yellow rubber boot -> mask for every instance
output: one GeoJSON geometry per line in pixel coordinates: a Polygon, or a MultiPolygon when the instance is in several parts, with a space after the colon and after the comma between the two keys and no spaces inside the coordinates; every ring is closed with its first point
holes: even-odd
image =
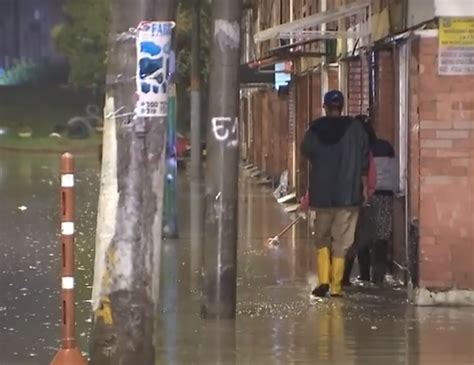
{"type": "Polygon", "coordinates": [[[344,274],[345,263],[345,259],[341,258],[333,257],[332,264],[331,288],[331,295],[334,296],[341,296],[343,295],[342,288],[342,282],[344,274]]]}
{"type": "Polygon", "coordinates": [[[320,297],[324,297],[328,294],[330,286],[329,287],[330,279],[330,264],[331,266],[330,257],[330,249],[326,247],[321,249],[317,250],[317,263],[318,267],[317,269],[318,275],[319,285],[312,293],[313,296],[320,297]]]}

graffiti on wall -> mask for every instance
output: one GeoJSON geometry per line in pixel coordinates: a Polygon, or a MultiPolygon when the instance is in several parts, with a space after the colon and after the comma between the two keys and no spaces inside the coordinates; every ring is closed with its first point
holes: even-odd
{"type": "Polygon", "coordinates": [[[238,118],[224,117],[216,117],[212,119],[212,128],[213,134],[216,140],[225,144],[226,147],[238,147],[238,118]]]}

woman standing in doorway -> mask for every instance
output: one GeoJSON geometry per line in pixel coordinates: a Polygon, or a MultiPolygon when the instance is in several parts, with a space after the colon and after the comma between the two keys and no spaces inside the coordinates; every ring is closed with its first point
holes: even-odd
{"type": "Polygon", "coordinates": [[[393,228],[392,218],[393,214],[393,202],[397,181],[397,168],[394,149],[388,141],[378,138],[369,121],[367,116],[357,116],[356,119],[363,123],[368,134],[370,151],[372,155],[371,164],[368,174],[374,176],[374,190],[370,198],[368,206],[362,208],[353,248],[348,254],[347,263],[344,278],[344,285],[350,285],[350,278],[353,265],[356,255],[358,260],[361,281],[370,282],[379,285],[383,284],[387,270],[388,250],[393,228]]]}
{"type": "Polygon", "coordinates": [[[377,285],[383,284],[387,272],[388,264],[388,256],[389,242],[392,236],[393,228],[393,207],[394,195],[397,190],[398,172],[394,148],[388,141],[377,138],[374,148],[374,156],[377,179],[375,192],[371,202],[372,207],[371,212],[371,223],[374,228],[373,244],[371,249],[372,271],[371,281],[377,285]]]}

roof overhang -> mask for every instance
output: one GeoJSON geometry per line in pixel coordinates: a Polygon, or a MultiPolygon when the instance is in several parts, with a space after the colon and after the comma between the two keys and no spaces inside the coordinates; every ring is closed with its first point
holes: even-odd
{"type": "Polygon", "coordinates": [[[259,32],[254,35],[254,39],[255,43],[261,43],[273,39],[327,39],[350,38],[360,38],[370,35],[371,11],[371,0],[360,0],[353,3],[320,13],[314,14],[313,15],[267,29],[259,32]],[[316,30],[307,30],[318,27],[325,24],[341,20],[360,15],[365,26],[361,27],[359,31],[338,31],[316,30]]]}
{"type": "Polygon", "coordinates": [[[240,66],[240,84],[272,84],[274,81],[274,76],[270,74],[259,72],[259,70],[254,68],[249,67],[249,65],[245,64],[240,66]]]}

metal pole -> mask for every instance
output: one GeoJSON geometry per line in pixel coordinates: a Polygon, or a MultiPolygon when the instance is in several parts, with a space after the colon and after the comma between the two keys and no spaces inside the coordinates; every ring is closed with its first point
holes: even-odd
{"type": "MultiPolygon", "coordinates": [[[[179,238],[178,214],[178,201],[177,197],[178,193],[178,170],[177,151],[176,147],[177,143],[177,103],[176,80],[176,37],[173,37],[172,44],[172,56],[170,60],[169,90],[168,101],[168,108],[167,129],[166,133],[167,139],[166,143],[167,147],[166,158],[166,181],[164,191],[163,226],[163,238],[168,239],[175,239],[179,238]]],[[[171,19],[175,19],[175,14],[171,14],[171,19]]],[[[171,8],[169,12],[175,12],[171,8]]]]}
{"type": "Polygon", "coordinates": [[[201,158],[202,154],[201,147],[201,76],[200,51],[200,40],[201,26],[200,22],[201,12],[201,0],[193,0],[192,13],[192,35],[191,88],[191,178],[199,178],[201,174],[201,158]]]}
{"type": "Polygon", "coordinates": [[[166,180],[164,192],[163,223],[163,238],[168,239],[175,239],[179,238],[177,206],[178,203],[177,198],[178,180],[177,157],[176,153],[177,131],[176,119],[177,107],[176,84],[170,83],[169,90],[167,130],[166,174],[166,180]]]}
{"type": "Polygon", "coordinates": [[[239,156],[239,134],[238,130],[239,92],[240,34],[242,7],[242,0],[222,0],[213,2],[213,21],[209,108],[210,122],[207,141],[208,150],[206,176],[206,203],[204,257],[204,300],[202,313],[205,318],[235,318],[237,257],[237,232],[239,156]]]}
{"type": "Polygon", "coordinates": [[[74,246],[75,224],[75,214],[74,167],[74,159],[71,154],[67,153],[62,155],[60,167],[61,174],[60,178],[61,184],[60,214],[61,220],[62,279],[61,295],[62,299],[62,320],[61,324],[62,332],[62,344],[61,348],[51,363],[51,365],[86,365],[87,361],[82,355],[76,343],[75,332],[75,326],[74,271],[74,246]]]}
{"type": "MultiPolygon", "coordinates": [[[[324,96],[329,90],[329,81],[328,70],[327,57],[323,56],[321,60],[321,105],[325,104],[324,103],[324,96]]],[[[322,0],[320,3],[320,13],[323,13],[327,11],[327,0],[322,0]]],[[[321,31],[326,31],[327,27],[327,23],[325,23],[321,25],[321,31]]],[[[324,48],[325,46],[325,52],[327,52],[327,43],[326,41],[324,48]]]]}
{"type": "MultiPolygon", "coordinates": [[[[348,98],[348,63],[344,60],[339,60],[338,77],[338,87],[341,92],[348,98]]],[[[347,39],[340,39],[341,43],[341,47],[340,49],[342,57],[345,58],[347,55],[347,39]]],[[[345,19],[341,19],[338,23],[338,32],[346,32],[347,30],[345,19]]],[[[344,103],[344,114],[348,114],[348,103],[344,103]]],[[[340,6],[346,6],[346,0],[341,0],[340,6]]]]}
{"type": "Polygon", "coordinates": [[[111,5],[111,24],[109,42],[107,81],[107,108],[105,113],[104,148],[101,193],[99,204],[93,301],[94,319],[91,348],[91,364],[102,365],[155,364],[155,344],[154,329],[159,277],[162,228],[162,217],[166,145],[166,101],[160,98],[167,95],[167,54],[169,34],[169,25],[164,26],[145,22],[159,20],[174,21],[174,12],[167,10],[176,9],[176,0],[112,0],[111,5]],[[160,96],[159,101],[149,101],[137,104],[137,98],[143,97],[147,90],[147,95],[160,96]],[[153,38],[137,45],[137,38],[142,32],[153,38]],[[144,68],[154,61],[157,68],[150,72],[141,70],[142,60],[144,68]],[[162,57],[160,67],[156,57],[162,57]],[[137,70],[141,81],[137,83],[137,70]],[[160,33],[159,40],[153,37],[160,33]],[[138,52],[142,57],[137,60],[138,52]],[[155,78],[150,76],[160,74],[155,78]]]}

